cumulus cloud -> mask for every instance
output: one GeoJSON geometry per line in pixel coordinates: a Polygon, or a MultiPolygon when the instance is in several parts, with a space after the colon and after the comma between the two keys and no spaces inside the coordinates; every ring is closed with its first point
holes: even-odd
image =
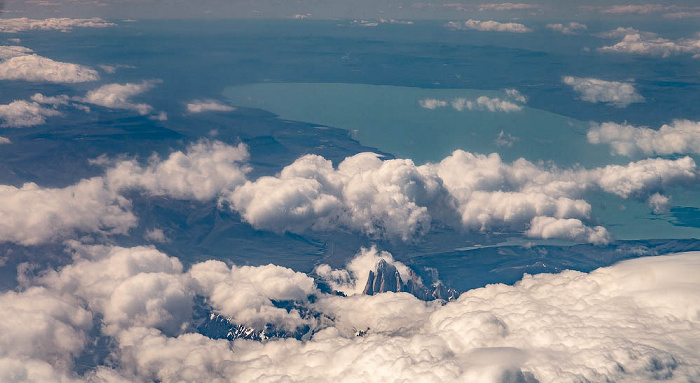
{"type": "Polygon", "coordinates": [[[619,28],[601,36],[617,36],[622,34],[622,40],[614,45],[601,47],[598,50],[605,53],[624,53],[668,57],[673,55],[686,54],[693,55],[694,58],[700,57],[700,38],[696,37],[673,40],[663,38],[652,32],[643,32],[630,28],[619,28]]]}
{"type": "Polygon", "coordinates": [[[139,83],[113,84],[104,85],[96,89],[89,91],[80,101],[90,104],[97,105],[109,108],[116,109],[134,110],[143,115],[149,115],[154,111],[153,107],[144,103],[133,103],[131,100],[132,97],[139,95],[152,89],[157,83],[157,81],[144,81],[139,83]]]}
{"type": "Polygon", "coordinates": [[[281,232],[288,231],[298,233],[308,230],[328,230],[343,227],[362,232],[370,236],[393,237],[409,240],[428,232],[434,220],[468,230],[485,231],[499,228],[525,232],[531,236],[546,235],[550,238],[584,239],[596,243],[603,243],[608,236],[603,228],[582,228],[582,222],[590,219],[591,205],[579,197],[587,190],[600,190],[625,198],[632,198],[644,201],[651,195],[673,185],[691,185],[697,181],[697,167],[691,157],[675,160],[649,159],[624,165],[614,165],[591,169],[564,169],[540,167],[522,158],[511,164],[503,163],[497,154],[479,155],[458,150],[439,163],[416,166],[409,160],[381,160],[376,154],[364,153],[344,159],[335,169],[330,161],[315,155],[304,156],[282,170],[279,175],[250,181],[223,196],[222,201],[241,214],[244,219],[256,228],[281,232]],[[556,218],[561,221],[547,221],[538,217],[556,218]],[[553,229],[558,227],[571,229],[571,233],[565,234],[563,229],[553,229]]]}
{"type": "Polygon", "coordinates": [[[14,33],[33,30],[55,30],[65,32],[69,32],[74,28],[102,28],[114,26],[117,24],[108,22],[100,18],[82,19],[60,18],[34,19],[22,18],[11,18],[7,19],[0,19],[0,33],[14,33]]]}
{"type": "Polygon", "coordinates": [[[35,54],[31,54],[32,50],[24,47],[14,46],[0,46],[0,80],[19,80],[35,82],[68,83],[77,83],[95,81],[99,79],[99,74],[95,70],[78,64],[59,62],[35,54]]]}
{"type": "Polygon", "coordinates": [[[3,121],[0,127],[4,127],[21,128],[34,126],[44,124],[47,117],[60,116],[60,112],[56,110],[42,107],[38,102],[30,102],[19,100],[6,105],[0,105],[0,117],[3,121]]]}
{"type": "Polygon", "coordinates": [[[34,245],[52,240],[66,238],[79,233],[123,234],[136,225],[136,218],[130,211],[130,202],[107,188],[103,179],[98,177],[81,181],[77,184],[62,188],[43,188],[33,183],[26,183],[20,188],[0,184],[0,241],[8,241],[26,245],[34,245]]]}
{"type": "MultiPolygon", "coordinates": [[[[80,254],[73,265],[46,275],[27,294],[22,320],[42,315],[62,321],[51,326],[65,326],[59,341],[22,343],[12,349],[15,328],[32,335],[49,333],[53,330],[41,328],[41,321],[12,321],[0,324],[6,337],[0,337],[0,350],[12,353],[0,361],[1,371],[29,371],[51,377],[69,372],[49,369],[47,360],[68,359],[80,348],[90,313],[69,310],[75,301],[68,297],[67,304],[29,305],[31,295],[70,296],[87,300],[89,310],[97,314],[115,298],[138,301],[159,295],[149,290],[142,292],[120,290],[123,283],[153,275],[187,278],[189,273],[202,281],[181,287],[190,294],[200,291],[213,300],[218,285],[222,293],[221,302],[254,311],[261,303],[254,299],[237,299],[234,289],[260,288],[255,294],[296,299],[311,291],[317,298],[301,303],[319,316],[311,335],[302,339],[270,339],[264,342],[245,340],[217,340],[195,333],[168,334],[159,329],[160,323],[138,320],[141,311],[122,306],[125,319],[116,333],[110,325],[102,327],[114,340],[111,368],[101,366],[85,375],[85,380],[112,382],[159,380],[164,382],[235,381],[257,382],[276,381],[454,381],[506,382],[613,381],[694,381],[700,377],[697,324],[700,307],[700,252],[634,259],[588,273],[566,271],[556,274],[527,275],[512,286],[496,284],[465,292],[453,302],[423,302],[406,293],[340,296],[315,292],[308,277],[277,266],[253,267],[238,275],[241,269],[212,261],[195,264],[190,272],[183,273],[176,260],[154,250],[76,246],[80,254]],[[268,277],[276,282],[271,284],[258,282],[268,277]],[[99,295],[104,305],[93,304],[99,295]]],[[[185,318],[188,307],[169,306],[155,300],[149,309],[161,308],[172,317],[185,318]]],[[[5,293],[0,300],[16,306],[17,293],[5,293]]]]}
{"type": "Polygon", "coordinates": [[[558,23],[554,24],[548,24],[545,26],[549,29],[565,34],[575,34],[579,31],[586,30],[588,27],[584,24],[575,22],[571,22],[567,24],[558,23]]]}
{"type": "Polygon", "coordinates": [[[239,267],[235,266],[231,267],[219,261],[207,261],[193,266],[189,274],[198,284],[200,293],[207,297],[217,313],[226,317],[233,323],[240,324],[256,329],[263,329],[266,324],[274,324],[279,328],[292,331],[311,322],[301,317],[299,311],[276,307],[272,302],[287,301],[307,302],[308,296],[316,293],[315,281],[305,274],[272,264],[258,267],[243,266],[239,267]]]}
{"type": "Polygon", "coordinates": [[[573,90],[579,94],[582,100],[594,103],[605,103],[620,108],[626,107],[630,104],[643,102],[646,100],[636,90],[632,82],[605,81],[600,79],[565,76],[562,81],[567,85],[571,86],[573,90]]]}
{"type": "Polygon", "coordinates": [[[587,134],[588,141],[593,144],[606,144],[610,146],[613,154],[631,156],[639,154],[650,155],[662,155],[692,153],[700,154],[700,123],[687,120],[675,120],[670,125],[664,124],[658,130],[645,127],[637,127],[627,124],[619,124],[610,122],[594,125],[587,134]]]}
{"type": "Polygon", "coordinates": [[[202,201],[211,200],[219,194],[226,190],[230,190],[246,182],[245,174],[250,170],[245,164],[249,156],[246,145],[242,144],[235,146],[230,146],[218,141],[201,140],[188,146],[186,152],[176,151],[170,154],[167,159],[161,160],[157,157],[152,157],[146,165],[141,165],[135,159],[118,161],[106,170],[106,181],[111,189],[119,191],[130,189],[141,189],[152,195],[165,195],[180,199],[194,199],[202,201]]]}
{"type": "Polygon", "coordinates": [[[525,233],[529,237],[548,239],[553,238],[563,238],[576,241],[587,242],[595,244],[607,244],[610,240],[610,236],[606,229],[600,226],[593,228],[587,227],[580,219],[565,219],[550,217],[539,216],[532,219],[530,227],[525,233]]]}
{"type": "Polygon", "coordinates": [[[494,21],[483,21],[470,19],[462,23],[458,22],[448,22],[445,26],[450,29],[455,30],[474,30],[481,31],[502,32],[523,33],[532,32],[532,29],[529,28],[522,24],[516,23],[502,23],[494,21]]]}
{"type": "Polygon", "coordinates": [[[200,113],[213,111],[214,112],[227,112],[234,111],[236,108],[227,105],[215,100],[194,100],[186,105],[188,113],[200,113]]]}

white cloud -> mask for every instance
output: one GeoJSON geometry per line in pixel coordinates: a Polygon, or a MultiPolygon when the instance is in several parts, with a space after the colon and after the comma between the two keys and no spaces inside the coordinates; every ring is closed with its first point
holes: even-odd
{"type": "Polygon", "coordinates": [[[658,130],[645,127],[637,127],[627,124],[620,124],[608,122],[592,126],[587,135],[589,142],[595,144],[605,144],[610,145],[613,154],[632,156],[637,154],[650,155],[662,155],[692,153],[700,154],[700,123],[687,120],[674,120],[670,125],[664,124],[658,130]]]}
{"type": "Polygon", "coordinates": [[[335,169],[330,161],[315,155],[306,155],[284,168],[278,177],[262,177],[253,182],[248,182],[224,198],[254,227],[282,231],[301,232],[310,228],[321,230],[331,229],[340,225],[374,236],[388,235],[408,240],[417,233],[424,233],[429,229],[431,217],[425,204],[439,206],[444,195],[439,183],[434,174],[429,174],[409,160],[396,160],[382,161],[374,153],[362,153],[347,158],[335,169]]]}
{"type": "Polygon", "coordinates": [[[72,83],[77,83],[95,81],[100,78],[98,73],[91,68],[71,63],[58,62],[35,54],[31,54],[19,55],[19,52],[10,53],[10,50],[5,49],[3,54],[10,57],[0,62],[0,80],[21,80],[33,82],[72,83]]]}
{"type": "Polygon", "coordinates": [[[674,19],[695,18],[700,18],[700,11],[684,11],[682,12],[676,12],[668,13],[664,15],[665,18],[674,19]]]}
{"type": "Polygon", "coordinates": [[[517,23],[502,23],[494,21],[484,21],[469,19],[463,23],[457,22],[448,22],[445,26],[450,29],[455,30],[473,30],[482,31],[505,32],[521,33],[532,32],[532,29],[526,27],[525,25],[517,23]]]}
{"type": "Polygon", "coordinates": [[[49,18],[40,20],[36,19],[20,18],[11,18],[9,19],[0,19],[0,33],[14,33],[32,30],[56,30],[64,32],[68,32],[77,27],[88,28],[101,28],[115,26],[116,24],[108,22],[100,18],[82,19],[58,18],[49,18]]]}
{"type": "Polygon", "coordinates": [[[444,107],[447,106],[447,102],[442,100],[438,100],[433,98],[425,98],[427,99],[423,99],[419,100],[419,105],[424,108],[433,110],[440,107],[444,107]]]}
{"type": "Polygon", "coordinates": [[[99,68],[106,73],[110,74],[114,74],[117,70],[122,68],[131,69],[135,68],[134,66],[122,64],[111,65],[101,64],[103,65],[99,65],[99,68]]]}
{"type": "Polygon", "coordinates": [[[51,105],[54,107],[63,106],[68,104],[70,100],[70,97],[66,95],[54,96],[45,96],[40,93],[35,93],[31,98],[32,101],[39,104],[46,104],[51,105]]]}
{"type": "Polygon", "coordinates": [[[89,91],[84,98],[80,99],[82,102],[114,109],[123,109],[136,111],[142,115],[146,115],[150,114],[154,111],[152,106],[144,103],[134,103],[129,99],[152,89],[158,81],[144,81],[140,83],[112,84],[104,85],[96,89],[89,91]]]}
{"type": "Polygon", "coordinates": [[[624,33],[621,41],[611,46],[605,46],[598,49],[600,52],[609,53],[624,53],[668,57],[673,55],[686,54],[693,55],[694,58],[700,57],[700,38],[697,37],[674,40],[663,38],[654,33],[648,32],[641,32],[631,28],[619,28],[601,36],[612,37],[624,33]]]}
{"type": "Polygon", "coordinates": [[[670,208],[670,200],[669,198],[658,193],[654,193],[656,194],[651,195],[648,200],[648,204],[652,209],[655,214],[665,214],[669,212],[670,208]]]}
{"type": "Polygon", "coordinates": [[[301,326],[312,323],[301,317],[298,310],[275,307],[272,301],[287,301],[306,302],[308,296],[316,293],[315,283],[308,275],[286,268],[270,264],[265,266],[254,267],[246,266],[239,267],[235,266],[231,267],[219,261],[207,261],[193,266],[189,274],[198,284],[200,293],[207,297],[217,313],[226,316],[232,323],[241,324],[259,330],[264,328],[266,324],[274,324],[279,328],[292,331],[301,326]]]}
{"type": "Polygon", "coordinates": [[[152,242],[165,243],[169,241],[165,234],[163,230],[158,228],[154,228],[152,229],[147,231],[144,237],[152,242]]]}
{"type": "Polygon", "coordinates": [[[227,105],[215,100],[194,100],[186,105],[188,113],[200,113],[213,111],[214,112],[229,112],[237,109],[228,105],[227,105]]]}
{"type": "Polygon", "coordinates": [[[34,245],[57,239],[65,238],[80,233],[125,233],[136,224],[136,218],[129,210],[131,203],[105,187],[104,179],[94,178],[81,181],[74,185],[63,188],[42,188],[33,183],[26,183],[20,188],[0,184],[0,241],[8,241],[26,245],[34,245]]]}
{"type": "MultiPolygon", "coordinates": [[[[472,100],[464,98],[456,98],[449,102],[452,108],[460,112],[467,110],[477,110],[495,112],[511,112],[520,111],[523,109],[522,105],[495,97],[491,98],[486,96],[481,96],[472,100]]],[[[426,98],[419,101],[419,105],[424,108],[432,110],[448,106],[448,101],[431,98],[426,98]]],[[[505,89],[508,97],[522,103],[526,102],[526,97],[521,94],[515,89],[505,89]]]]}
{"type": "Polygon", "coordinates": [[[620,14],[624,14],[628,13],[637,14],[646,14],[677,9],[673,6],[667,6],[659,4],[642,4],[638,5],[614,5],[607,7],[602,8],[599,13],[620,14]]]}
{"type": "Polygon", "coordinates": [[[13,57],[22,56],[30,54],[33,52],[31,49],[25,47],[19,46],[0,46],[0,59],[3,60],[9,59],[13,57]]]}
{"type": "Polygon", "coordinates": [[[550,217],[538,216],[533,218],[528,229],[525,234],[530,237],[547,239],[554,238],[563,238],[583,242],[587,242],[595,244],[608,244],[611,238],[609,234],[604,227],[599,226],[592,228],[585,226],[581,220],[571,218],[565,219],[550,217]]]}
{"type": "Polygon", "coordinates": [[[516,3],[493,3],[491,4],[483,4],[478,6],[478,11],[503,11],[526,10],[530,10],[539,9],[540,5],[536,4],[516,3]]]}
{"type": "Polygon", "coordinates": [[[140,247],[128,248],[104,246],[87,246],[73,241],[70,245],[72,249],[74,262],[59,271],[52,271],[40,277],[38,282],[65,295],[78,297],[85,300],[90,310],[103,315],[103,320],[107,327],[103,330],[108,334],[115,334],[125,328],[136,326],[154,327],[171,334],[179,333],[191,317],[193,291],[183,273],[183,266],[175,257],[169,257],[152,247],[140,247]]]}
{"type": "Polygon", "coordinates": [[[516,89],[510,88],[506,88],[508,89],[504,89],[504,91],[509,98],[513,99],[518,102],[523,103],[523,104],[527,102],[527,97],[521,93],[521,92],[516,89]]]}
{"type": "Polygon", "coordinates": [[[571,22],[567,24],[558,23],[554,24],[547,24],[546,27],[552,30],[565,34],[575,34],[579,31],[586,30],[587,26],[584,24],[575,22],[571,22]]]}
{"type": "Polygon", "coordinates": [[[490,98],[485,96],[481,96],[476,99],[475,107],[481,110],[487,110],[493,112],[513,112],[520,111],[524,108],[522,106],[509,101],[502,100],[498,98],[490,98]]]}
{"type": "Polygon", "coordinates": [[[224,191],[233,189],[246,181],[245,175],[249,168],[244,164],[247,160],[249,155],[245,145],[230,146],[218,141],[201,140],[188,146],[186,152],[178,151],[171,153],[167,159],[161,160],[156,157],[152,157],[147,165],[142,166],[135,160],[118,161],[106,170],[106,181],[111,189],[119,191],[130,189],[141,189],[152,195],[166,195],[180,199],[194,199],[202,201],[211,200],[224,191]]]}
{"type": "Polygon", "coordinates": [[[636,90],[633,82],[627,82],[609,81],[593,78],[584,78],[578,77],[566,76],[562,78],[565,84],[570,86],[580,95],[582,100],[594,103],[605,103],[620,108],[626,107],[630,104],[643,102],[646,100],[636,90]]]}
{"type": "Polygon", "coordinates": [[[59,111],[42,107],[41,105],[35,102],[30,102],[18,100],[6,105],[0,105],[0,117],[3,121],[0,127],[4,127],[21,128],[34,126],[44,124],[46,121],[46,117],[58,116],[62,115],[59,111]]]}
{"type": "Polygon", "coordinates": [[[62,369],[72,369],[72,360],[83,348],[86,342],[86,333],[92,326],[92,317],[91,313],[82,308],[75,298],[62,295],[42,287],[32,287],[22,292],[15,292],[11,291],[0,293],[0,361],[8,362],[6,358],[15,358],[22,359],[29,358],[42,360],[62,369]]]}

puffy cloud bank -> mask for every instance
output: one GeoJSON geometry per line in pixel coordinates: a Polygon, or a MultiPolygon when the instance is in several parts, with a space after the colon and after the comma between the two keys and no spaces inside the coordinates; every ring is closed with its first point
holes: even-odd
{"type": "Polygon", "coordinates": [[[646,100],[636,90],[633,83],[629,82],[607,81],[594,78],[585,78],[566,76],[562,80],[565,84],[571,86],[573,90],[579,94],[582,100],[594,103],[605,103],[620,108],[626,107],[630,104],[643,102],[646,100]]]}
{"type": "Polygon", "coordinates": [[[62,239],[74,233],[123,234],[136,224],[136,218],[130,210],[130,201],[122,196],[129,191],[184,200],[218,201],[220,208],[229,208],[239,213],[243,219],[257,229],[299,233],[309,230],[349,229],[376,238],[395,238],[412,241],[427,233],[436,225],[445,225],[468,231],[506,230],[534,238],[559,238],[602,244],[609,242],[609,235],[603,227],[588,227],[592,207],[582,196],[586,191],[596,190],[649,203],[657,211],[662,195],[649,199],[655,194],[676,186],[694,187],[698,179],[698,168],[691,157],[673,160],[657,158],[590,169],[562,169],[535,164],[523,159],[505,164],[497,154],[481,155],[458,150],[438,163],[416,166],[411,160],[401,159],[383,160],[375,153],[361,153],[347,158],[336,166],[322,156],[308,155],[299,158],[276,175],[249,180],[248,152],[245,145],[231,146],[220,142],[203,140],[192,144],[184,151],[176,151],[162,159],[154,155],[144,163],[135,159],[111,160],[101,157],[92,162],[106,167],[104,176],[82,181],[66,188],[43,188],[31,183],[22,187],[2,186],[0,240],[26,244],[35,244],[62,239]],[[33,206],[32,214],[26,214],[22,206],[33,206]]]}
{"type": "Polygon", "coordinates": [[[187,111],[189,113],[200,113],[213,111],[214,112],[227,112],[234,111],[235,108],[215,100],[194,100],[186,105],[187,111]]]}
{"type": "Polygon", "coordinates": [[[82,19],[60,18],[34,19],[22,18],[11,18],[7,19],[0,19],[0,33],[14,33],[33,30],[55,30],[65,32],[69,32],[74,28],[78,27],[83,28],[102,28],[114,26],[117,24],[107,22],[100,18],[82,19]]]}
{"type": "Polygon", "coordinates": [[[483,21],[470,19],[462,23],[460,22],[449,22],[445,24],[445,27],[454,30],[474,30],[478,31],[501,32],[523,33],[532,32],[532,29],[529,28],[522,24],[516,23],[502,23],[494,21],[483,21]]]}
{"type": "MultiPolygon", "coordinates": [[[[279,266],[239,267],[212,260],[195,264],[185,271],[179,261],[151,247],[129,248],[70,244],[74,264],[44,272],[21,291],[0,293],[0,376],[6,382],[34,381],[105,382],[149,381],[172,382],[231,381],[345,382],[464,381],[494,382],[657,381],[687,382],[700,379],[700,280],[700,253],[641,258],[586,273],[567,271],[557,274],[528,275],[512,286],[497,284],[463,293],[458,299],[446,303],[421,301],[407,293],[383,293],[369,296],[347,291],[348,296],[320,293],[311,277],[279,266]],[[213,339],[192,330],[193,302],[196,296],[210,303],[214,313],[228,317],[232,324],[273,323],[284,328],[302,324],[309,330],[302,338],[275,338],[264,341],[213,339]],[[91,330],[110,337],[108,365],[100,364],[81,376],[74,372],[75,357],[89,348],[91,330]],[[278,301],[292,301],[301,311],[276,307],[278,301]],[[93,329],[93,318],[99,318],[98,328],[93,329]]],[[[347,275],[366,270],[361,264],[391,255],[364,252],[351,262],[347,275]]]]}
{"type": "Polygon", "coordinates": [[[604,46],[598,49],[600,52],[609,53],[624,53],[668,57],[674,55],[689,54],[696,58],[700,58],[700,38],[697,37],[674,40],[663,38],[652,32],[643,32],[630,28],[620,28],[602,35],[605,37],[622,37],[622,41],[610,46],[604,46]]]}
{"type": "Polygon", "coordinates": [[[222,200],[256,228],[282,232],[287,231],[300,233],[306,230],[328,230],[343,227],[362,232],[371,236],[386,236],[410,240],[427,232],[435,221],[468,230],[485,231],[497,229],[520,231],[533,238],[563,238],[595,243],[607,243],[609,236],[603,227],[589,228],[583,223],[590,218],[591,205],[579,197],[588,190],[600,190],[625,198],[634,198],[642,201],[672,185],[691,185],[698,181],[698,171],[695,163],[689,156],[678,160],[650,159],[631,163],[626,166],[614,165],[588,170],[545,168],[520,158],[512,164],[502,162],[498,154],[480,155],[457,150],[439,163],[417,166],[410,160],[399,159],[382,161],[376,154],[364,153],[347,158],[336,167],[328,160],[316,155],[304,156],[282,170],[279,175],[250,181],[226,194],[222,200]]]}
{"type": "Polygon", "coordinates": [[[19,80],[35,82],[66,83],[77,83],[95,81],[100,78],[98,72],[93,69],[78,64],[59,62],[32,53],[32,50],[24,47],[14,46],[0,46],[0,80],[19,80]]]}
{"type": "Polygon", "coordinates": [[[589,142],[595,144],[606,144],[610,146],[613,154],[631,156],[640,154],[647,155],[662,155],[692,153],[700,154],[700,122],[685,120],[676,120],[669,124],[664,124],[658,130],[645,127],[637,127],[627,124],[620,124],[608,122],[593,126],[589,131],[587,135],[589,142]]]}

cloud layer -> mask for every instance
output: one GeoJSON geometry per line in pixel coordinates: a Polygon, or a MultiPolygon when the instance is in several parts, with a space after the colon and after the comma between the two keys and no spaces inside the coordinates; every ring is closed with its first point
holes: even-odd
{"type": "MultiPolygon", "coordinates": [[[[700,363],[698,326],[700,307],[700,252],[636,259],[586,273],[567,271],[557,274],[527,275],[513,286],[497,284],[465,292],[452,302],[423,302],[406,293],[384,293],[368,296],[346,290],[348,296],[321,293],[311,277],[279,266],[241,267],[216,261],[197,263],[186,271],[179,261],[151,247],[88,246],[73,241],[69,246],[74,263],[57,270],[48,270],[29,280],[23,291],[0,293],[0,377],[10,383],[32,379],[39,382],[59,381],[112,383],[134,381],[191,382],[209,381],[372,382],[401,381],[559,382],[564,381],[692,381],[700,378],[700,363]],[[269,339],[265,341],[212,339],[191,330],[194,301],[197,297],[211,303],[213,314],[226,316],[231,324],[303,326],[309,330],[300,338],[269,339]],[[74,371],[75,357],[88,348],[92,330],[110,338],[110,365],[98,365],[80,377],[74,371]],[[273,302],[288,301],[303,311],[278,308],[273,302]]],[[[337,275],[362,273],[376,259],[391,259],[391,254],[364,251],[337,275]]]]}
{"type": "Polygon", "coordinates": [[[565,84],[571,86],[573,90],[579,94],[582,100],[594,103],[605,103],[620,108],[626,107],[630,104],[643,102],[646,100],[636,90],[633,83],[629,82],[607,81],[594,78],[585,78],[566,76],[562,80],[565,84]]]}

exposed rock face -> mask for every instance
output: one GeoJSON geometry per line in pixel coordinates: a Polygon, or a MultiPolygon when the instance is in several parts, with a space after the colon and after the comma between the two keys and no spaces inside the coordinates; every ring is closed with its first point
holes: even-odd
{"type": "Polygon", "coordinates": [[[438,281],[431,286],[425,286],[419,276],[412,272],[405,282],[395,266],[386,262],[383,258],[377,264],[374,271],[369,271],[368,279],[362,294],[371,295],[386,292],[407,292],[423,300],[432,300],[436,299],[451,300],[456,298],[458,294],[456,290],[447,288],[442,282],[438,281]]]}

